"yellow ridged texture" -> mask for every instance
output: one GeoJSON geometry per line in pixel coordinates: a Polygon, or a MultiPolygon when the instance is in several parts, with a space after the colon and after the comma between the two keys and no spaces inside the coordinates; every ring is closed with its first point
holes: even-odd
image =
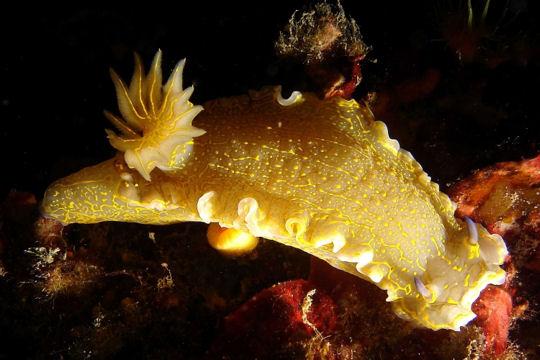
{"type": "MultiPolygon", "coordinates": [[[[410,154],[399,148],[398,142],[389,138],[386,126],[375,119],[366,105],[338,98],[322,100],[309,93],[282,99],[279,88],[267,88],[242,96],[209,101],[197,116],[181,123],[205,129],[207,134],[188,130],[171,120],[172,99],[184,99],[176,69],[168,83],[161,88],[160,56],[158,52],[148,76],[144,78],[139,60],[129,89],[114,75],[122,119],[113,119],[122,136],[110,136],[112,145],[125,153],[96,166],[84,169],[51,185],[45,195],[42,207],[43,213],[64,223],[90,223],[102,221],[128,221],[152,224],[163,224],[186,221],[210,222],[296,247],[327,261],[333,266],[372,282],[387,292],[396,314],[427,328],[457,330],[475,317],[470,306],[488,284],[502,284],[506,275],[500,267],[507,253],[506,246],[499,236],[490,234],[480,225],[474,224],[479,235],[473,244],[466,223],[454,217],[455,206],[430,179],[410,154]],[[187,149],[182,156],[169,156],[175,146],[187,149]]],[[[184,103],[178,116],[200,108],[184,103]]]]}

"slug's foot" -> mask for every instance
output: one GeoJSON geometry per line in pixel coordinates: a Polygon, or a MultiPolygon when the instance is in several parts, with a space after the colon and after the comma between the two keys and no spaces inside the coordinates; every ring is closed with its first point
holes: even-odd
{"type": "Polygon", "coordinates": [[[248,232],[231,228],[226,228],[222,227],[217,223],[211,223],[208,228],[207,233],[208,241],[211,247],[217,250],[224,255],[234,257],[245,255],[254,250],[258,244],[259,239],[248,232]]]}

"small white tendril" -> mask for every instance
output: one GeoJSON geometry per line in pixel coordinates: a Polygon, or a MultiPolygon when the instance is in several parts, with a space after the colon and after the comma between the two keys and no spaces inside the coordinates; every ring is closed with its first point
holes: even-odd
{"type": "Polygon", "coordinates": [[[279,88],[277,92],[277,94],[276,99],[279,104],[283,106],[288,106],[292,105],[296,103],[301,99],[302,99],[302,93],[299,91],[293,91],[290,96],[286,99],[282,96],[281,92],[281,88],[279,88]]]}
{"type": "Polygon", "coordinates": [[[467,225],[470,237],[469,236],[469,241],[472,245],[476,245],[478,242],[478,232],[476,224],[468,217],[464,217],[464,219],[467,225]]]}
{"type": "Polygon", "coordinates": [[[426,287],[422,281],[417,277],[414,277],[414,281],[416,288],[421,295],[425,298],[429,298],[431,297],[431,293],[426,287]]]}

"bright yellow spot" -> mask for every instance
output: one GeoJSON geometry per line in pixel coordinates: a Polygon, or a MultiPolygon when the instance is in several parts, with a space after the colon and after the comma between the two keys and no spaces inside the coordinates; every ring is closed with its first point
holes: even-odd
{"type": "Polygon", "coordinates": [[[478,244],[474,244],[469,246],[468,258],[470,259],[474,259],[480,257],[480,248],[478,244]]]}

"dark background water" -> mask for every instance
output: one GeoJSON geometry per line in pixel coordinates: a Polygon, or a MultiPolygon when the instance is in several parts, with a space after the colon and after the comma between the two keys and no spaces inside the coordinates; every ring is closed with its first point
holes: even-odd
{"type": "MultiPolygon", "coordinates": [[[[20,5],[16,9],[2,12],[0,24],[3,54],[0,60],[0,152],[2,156],[1,197],[11,189],[34,192],[39,195],[50,182],[80,168],[103,160],[113,155],[103,129],[109,126],[102,114],[103,109],[116,110],[114,91],[107,70],[112,66],[126,79],[132,74],[132,52],[138,51],[148,65],[158,47],[164,51],[164,72],[169,71],[180,58],[188,57],[184,84],[194,83],[197,87],[192,100],[196,103],[222,96],[240,94],[267,84],[294,83],[296,74],[275,58],[273,43],[292,12],[308,3],[304,1],[223,2],[219,5],[206,1],[178,1],[173,4],[145,3],[141,5],[74,8],[69,6],[58,9],[20,5]]],[[[359,99],[369,91],[384,91],[401,82],[421,76],[426,69],[434,68],[442,74],[442,80],[434,92],[419,102],[400,107],[401,115],[388,120],[391,134],[402,142],[439,181],[452,180],[474,169],[494,162],[532,156],[538,152],[539,137],[539,69],[538,2],[522,0],[492,1],[486,21],[487,30],[473,60],[462,60],[451,43],[452,37],[444,34],[449,17],[461,17],[462,29],[466,26],[466,1],[361,1],[343,0],[344,9],[359,23],[365,42],[373,48],[363,68],[364,80],[356,94],[359,99]],[[445,173],[448,163],[458,159],[460,165],[445,173]],[[421,126],[409,127],[401,122],[418,121],[421,126]]],[[[478,7],[484,1],[472,1],[478,7]]]]}

